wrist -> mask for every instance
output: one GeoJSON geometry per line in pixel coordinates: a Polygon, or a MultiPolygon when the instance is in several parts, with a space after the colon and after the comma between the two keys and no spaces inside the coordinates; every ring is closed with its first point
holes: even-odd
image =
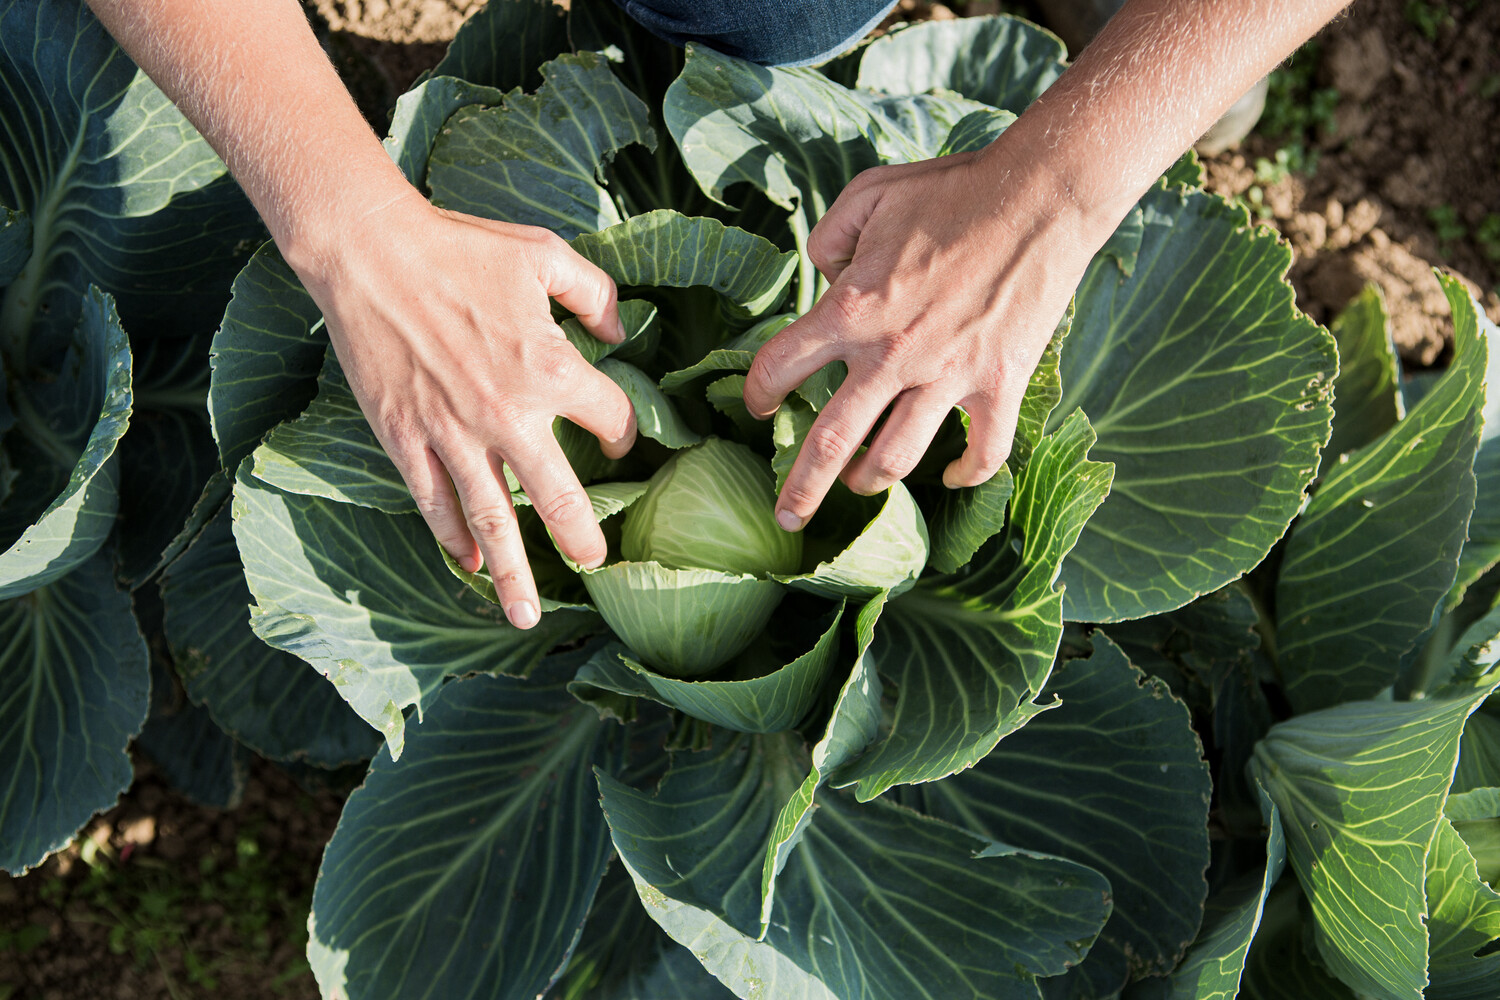
{"type": "Polygon", "coordinates": [[[979,169],[984,175],[984,189],[998,193],[1002,206],[996,210],[1013,225],[1018,217],[1033,219],[1033,228],[1047,231],[1047,244],[1055,254],[1066,247],[1074,251],[1072,256],[1085,261],[1106,242],[1140,197],[1138,192],[1101,186],[1088,171],[1088,165],[1071,160],[1066,142],[1050,146],[1030,134],[1020,119],[980,154],[979,169]]]}
{"type": "Polygon", "coordinates": [[[382,164],[370,164],[352,172],[341,170],[321,183],[314,181],[304,184],[300,204],[286,206],[269,226],[283,258],[311,290],[332,285],[347,268],[349,255],[367,253],[371,247],[384,247],[401,227],[391,220],[403,213],[431,211],[431,206],[388,159],[382,164]]]}

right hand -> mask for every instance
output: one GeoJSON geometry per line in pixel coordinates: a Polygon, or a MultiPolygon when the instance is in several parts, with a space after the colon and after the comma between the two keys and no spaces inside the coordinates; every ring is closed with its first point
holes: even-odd
{"type": "Polygon", "coordinates": [[[616,384],[582,358],[550,315],[549,296],[571,311],[591,334],[610,344],[623,340],[614,282],[547,230],[472,217],[432,207],[414,189],[341,232],[337,251],[292,263],[323,313],[333,347],[365,416],[411,491],[417,507],[441,545],[470,573],[488,563],[499,601],[513,625],[528,629],[540,619],[540,604],[502,470],[508,464],[565,555],[587,568],[603,563],[607,547],[589,502],[552,432],[553,419],[559,415],[594,433],[607,457],[621,457],[634,443],[636,425],[632,405],[616,384]]]}

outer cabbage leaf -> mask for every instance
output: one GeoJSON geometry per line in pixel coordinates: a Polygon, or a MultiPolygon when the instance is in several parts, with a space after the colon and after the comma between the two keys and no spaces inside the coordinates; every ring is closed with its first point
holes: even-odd
{"type": "Polygon", "coordinates": [[[1061,562],[1110,488],[1110,467],[1087,458],[1095,439],[1085,416],[1076,412],[1061,428],[1041,441],[1017,484],[1007,533],[986,543],[964,574],[926,578],[890,604],[876,638],[875,660],[899,692],[887,735],[835,777],[838,784],[857,783],[860,800],[872,799],[897,784],[933,781],[973,766],[1002,739],[1049,706],[1036,703],[1049,673],[1062,635],[1062,592],[1055,584],[1061,562]]]}
{"type": "Polygon", "coordinates": [[[1285,866],[1286,846],[1278,811],[1267,801],[1268,840],[1264,873],[1249,873],[1210,897],[1206,906],[1203,930],[1179,966],[1167,978],[1142,981],[1128,992],[1129,1000],[1233,1000],[1239,995],[1251,945],[1260,927],[1268,899],[1285,866]]]}
{"type": "Polygon", "coordinates": [[[299,417],[276,426],[253,454],[252,471],[255,477],[284,491],[360,505],[395,514],[415,512],[416,508],[408,488],[367,422],[334,353],[330,349],[324,356],[316,397],[299,417]]]}
{"type": "Polygon", "coordinates": [[[1335,319],[1330,328],[1338,347],[1339,372],[1334,382],[1334,417],[1332,435],[1324,453],[1323,469],[1330,469],[1339,456],[1369,444],[1384,434],[1405,415],[1399,388],[1400,373],[1383,296],[1378,285],[1370,283],[1335,319]]]}
{"type": "Polygon", "coordinates": [[[811,820],[818,792],[830,775],[869,745],[877,735],[881,719],[882,686],[870,653],[875,628],[889,596],[883,593],[869,600],[859,611],[855,623],[856,656],[851,670],[836,696],[821,738],[811,747],[808,772],[789,799],[781,806],[765,848],[761,873],[761,933],[764,937],[774,906],[777,880],[811,820]]]}
{"type": "Polygon", "coordinates": [[[493,0],[469,17],[459,29],[444,56],[432,71],[435,77],[453,77],[506,91],[520,86],[530,91],[541,84],[541,65],[570,50],[567,11],[549,0],[493,0]]]}
{"type": "Polygon", "coordinates": [[[858,87],[898,94],[920,94],[941,88],[1018,115],[1063,73],[1067,51],[1061,40],[1047,30],[1015,16],[996,16],[925,22],[889,32],[865,47],[859,59],[858,87]]]}
{"type": "Polygon", "coordinates": [[[1358,992],[1389,1000],[1417,1000],[1426,986],[1429,945],[1424,886],[1427,854],[1440,820],[1457,761],[1460,735],[1469,716],[1500,684],[1500,669],[1465,677],[1421,700],[1351,702],[1279,722],[1257,748],[1250,767],[1282,814],[1291,863],[1308,896],[1316,924],[1314,937],[1319,955],[1329,971],[1358,992]]]}
{"type": "Polygon", "coordinates": [[[568,696],[558,680],[570,664],[548,662],[533,683],[486,675],[450,683],[413,736],[399,767],[383,752],[360,788],[350,797],[322,862],[313,900],[308,955],[324,997],[348,999],[476,995],[529,1000],[545,992],[567,962],[609,858],[609,838],[597,805],[591,767],[615,767],[620,755],[611,728],[568,696]]]}
{"type": "Polygon", "coordinates": [[[205,707],[215,723],[260,754],[280,761],[300,759],[322,767],[334,767],[370,758],[378,747],[379,739],[327,681],[297,657],[263,643],[250,629],[251,597],[233,536],[230,506],[226,503],[182,556],[171,565],[161,583],[165,634],[178,672],[192,702],[205,707]]]}
{"type": "Polygon", "coordinates": [[[1042,984],[1047,997],[1101,997],[1116,994],[1128,980],[1171,971],[1199,930],[1208,886],[1203,877],[1209,862],[1208,826],[1210,778],[1186,709],[1161,682],[1145,677],[1102,632],[1095,632],[1091,657],[1065,660],[1054,669],[1042,693],[1061,702],[1009,736],[973,768],[918,788],[924,811],[994,839],[1058,855],[1097,870],[1109,880],[1114,910],[1086,959],[1066,977],[1042,984]]]}
{"type": "Polygon", "coordinates": [[[703,968],[691,951],[671,940],[643,909],[633,883],[622,866],[614,866],[604,878],[568,967],[545,1000],[660,1000],[664,997],[698,1000],[731,1000],[735,995],[703,968]]]}
{"type": "Polygon", "coordinates": [[[127,746],[143,725],[148,711],[149,656],[131,611],[129,596],[115,588],[110,551],[99,551],[52,584],[0,604],[0,758],[6,762],[6,781],[0,793],[0,869],[19,875],[67,844],[90,815],[112,806],[134,777],[127,746]]]}
{"type": "Polygon", "coordinates": [[[83,295],[92,283],[114,296],[133,337],[182,336],[209,327],[222,308],[222,287],[265,231],[217,156],[168,100],[121,52],[85,4],[60,0],[29,0],[8,4],[0,14],[0,129],[10,138],[0,164],[0,204],[26,212],[32,226],[30,259],[5,292],[0,310],[0,341],[12,364],[24,355],[42,364],[67,343],[79,317],[83,295]]]}
{"type": "Polygon", "coordinates": [[[84,296],[73,343],[56,380],[25,383],[11,403],[17,411],[19,430],[7,438],[18,471],[16,499],[0,510],[0,543],[8,546],[0,555],[0,601],[54,582],[96,552],[113,527],[118,503],[117,473],[112,458],[129,422],[132,402],[130,350],[110,297],[93,288],[84,296]]]}
{"type": "Polygon", "coordinates": [[[1450,821],[1441,819],[1427,858],[1426,896],[1430,914],[1427,923],[1431,939],[1429,967],[1430,984],[1424,994],[1430,1000],[1490,1000],[1500,979],[1500,952],[1490,947],[1500,936],[1500,893],[1480,878],[1473,853],[1450,821]]]}
{"type": "Polygon", "coordinates": [[[606,230],[573,238],[572,248],[607,272],[620,285],[682,288],[705,285],[727,300],[733,312],[755,317],[779,305],[797,262],[797,254],[781,251],[767,239],[707,218],[687,217],[666,209],[634,217],[606,230]]]}
{"type": "Polygon", "coordinates": [[[1127,277],[1113,259],[1095,258],[1077,292],[1075,317],[1061,361],[1063,397],[1052,418],[1081,406],[1099,434],[1093,457],[1116,464],[1111,496],[1089,522],[1063,568],[1068,620],[1117,621],[1172,610],[1233,580],[1261,561],[1298,511],[1330,431],[1330,383],[1336,364],[1334,341],[1294,307],[1292,288],[1283,280],[1292,252],[1272,235],[1247,230],[1245,212],[1203,192],[1159,185],[1143,198],[1145,231],[1136,265],[1127,277]]]}
{"type": "MultiPolygon", "coordinates": [[[[1399,423],[1374,442],[1330,469],[1287,541],[1276,587],[1278,662],[1289,699],[1300,712],[1372,696],[1395,681],[1400,658],[1418,642],[1453,583],[1475,495],[1474,458],[1479,442],[1487,348],[1471,324],[1456,327],[1455,360],[1436,387],[1399,423]]],[[[1442,279],[1456,314],[1468,298],[1456,279],[1442,279]]]]}
{"type": "MultiPolygon", "coordinates": [[[[32,230],[30,218],[25,212],[0,206],[0,286],[9,285],[19,274],[32,253],[32,230]]],[[[8,425],[0,425],[4,429],[8,429],[8,425]]]]}
{"type": "Polygon", "coordinates": [[[1055,973],[1080,956],[1108,912],[1103,878],[1061,859],[1024,853],[886,803],[859,806],[842,795],[825,792],[777,881],[776,902],[764,938],[758,940],[759,906],[753,873],[761,867],[761,848],[784,796],[798,784],[806,765],[796,744],[786,736],[741,737],[712,752],[678,759],[654,799],[600,774],[605,812],[615,843],[649,913],[673,938],[691,948],[708,969],[738,994],[789,997],[881,998],[907,995],[1013,997],[1036,998],[1033,976],[1055,973]],[[890,918],[902,921],[901,947],[890,947],[890,918]]]}
{"type": "Polygon", "coordinates": [[[241,804],[253,754],[217,725],[206,709],[194,705],[186,698],[172,676],[170,666],[154,655],[151,666],[151,711],[133,747],[150,757],[167,781],[176,789],[199,804],[218,809],[236,808],[241,804]]]}
{"type": "Polygon", "coordinates": [[[252,597],[251,628],[264,642],[313,663],[364,720],[384,734],[393,757],[400,755],[405,733],[404,709],[415,705],[420,715],[448,677],[473,672],[526,673],[555,645],[597,629],[597,618],[586,609],[543,600],[541,623],[526,632],[510,626],[501,610],[452,577],[428,528],[418,515],[388,515],[367,508],[282,492],[253,478],[243,467],[235,485],[234,530],[252,597]]]}
{"type": "Polygon", "coordinates": [[[1239,996],[1247,1000],[1357,1000],[1353,991],[1333,977],[1311,956],[1305,916],[1306,901],[1293,879],[1283,881],[1269,894],[1263,912],[1261,924],[1248,953],[1239,996]]]}
{"type": "Polygon", "coordinates": [[[119,446],[120,486],[120,521],[117,547],[120,578],[136,587],[165,564],[162,558],[193,511],[209,480],[220,471],[217,451],[207,416],[206,397],[209,386],[208,355],[213,329],[207,328],[192,337],[147,340],[133,344],[131,432],[124,437],[119,446]]]}
{"type": "Polygon", "coordinates": [[[1477,336],[1488,344],[1489,354],[1485,376],[1486,400],[1483,410],[1483,429],[1474,468],[1477,484],[1475,507],[1468,526],[1468,538],[1461,553],[1458,573],[1444,608],[1455,607],[1466,590],[1500,559],[1500,333],[1479,304],[1449,278],[1445,284],[1455,329],[1455,341],[1477,336]]]}
{"type": "Polygon", "coordinates": [[[473,215],[549,229],[566,238],[603,229],[623,221],[601,182],[600,171],[616,151],[632,143],[656,146],[646,106],[617,79],[606,57],[596,52],[560,56],[540,68],[545,83],[534,95],[512,90],[497,107],[462,107],[449,118],[433,144],[426,177],[435,204],[473,215]]]}
{"type": "Polygon", "coordinates": [[[315,379],[328,348],[319,310],[272,242],[261,247],[234,281],[231,299],[212,344],[210,356],[211,380],[208,403],[212,428],[224,469],[233,471],[254,449],[265,433],[282,421],[296,415],[312,398],[316,389],[315,379]]]}

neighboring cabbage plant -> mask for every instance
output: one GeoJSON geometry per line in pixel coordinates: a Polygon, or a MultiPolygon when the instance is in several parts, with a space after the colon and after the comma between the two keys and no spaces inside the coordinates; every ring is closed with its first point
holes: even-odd
{"type": "MultiPolygon", "coordinates": [[[[0,869],[20,873],[67,844],[91,814],[112,806],[134,775],[127,748],[137,737],[169,776],[191,783],[221,764],[226,782],[248,765],[248,755],[195,705],[174,705],[174,683],[161,660],[153,664],[146,641],[161,636],[161,569],[185,545],[190,512],[218,465],[206,413],[209,339],[227,300],[231,280],[265,232],[222,163],[155,86],[129,62],[80,0],[17,0],[0,5],[0,869]],[[143,730],[153,689],[162,712],[143,730]]],[[[226,603],[198,602],[217,620],[240,618],[244,587],[226,603]]],[[[326,695],[312,695],[335,712],[348,712],[326,695]]]]}

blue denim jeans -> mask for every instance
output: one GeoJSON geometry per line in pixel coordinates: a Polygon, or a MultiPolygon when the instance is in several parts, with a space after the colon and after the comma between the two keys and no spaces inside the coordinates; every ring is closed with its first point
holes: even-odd
{"type": "Polygon", "coordinates": [[[721,52],[764,65],[809,65],[825,61],[853,46],[895,6],[896,0],[615,0],[631,16],[655,35],[677,45],[700,41],[721,52]]]}

